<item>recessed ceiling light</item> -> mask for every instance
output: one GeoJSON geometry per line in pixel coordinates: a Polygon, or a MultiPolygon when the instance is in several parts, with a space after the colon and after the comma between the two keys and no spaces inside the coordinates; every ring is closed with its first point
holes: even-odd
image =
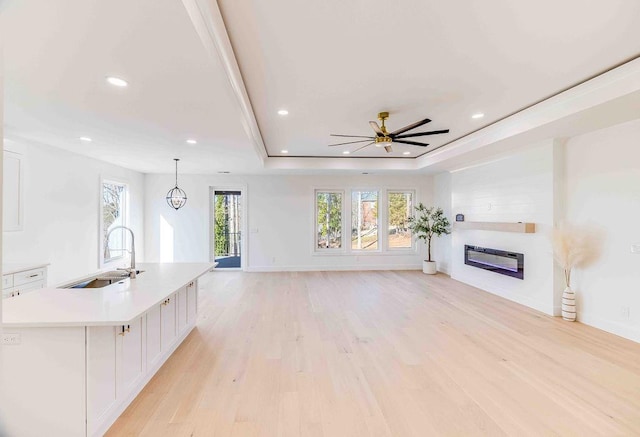
{"type": "Polygon", "coordinates": [[[351,154],[350,153],[350,151],[343,151],[342,154],[347,155],[351,154]]]}
{"type": "Polygon", "coordinates": [[[83,137],[79,137],[79,141],[80,140],[84,142],[90,142],[93,140],[89,137],[81,136],[83,137]]]}
{"type": "Polygon", "coordinates": [[[412,152],[408,151],[406,151],[402,153],[404,154],[402,155],[408,155],[412,152]]]}
{"type": "Polygon", "coordinates": [[[475,119],[479,119],[484,117],[484,113],[476,113],[472,115],[471,118],[475,119]]]}
{"type": "Polygon", "coordinates": [[[193,144],[191,145],[197,144],[197,141],[194,139],[188,139],[185,141],[189,144],[193,144]]]}
{"type": "Polygon", "coordinates": [[[284,109],[280,109],[282,110],[278,110],[278,114],[282,116],[288,115],[289,114],[288,110],[284,109]]]}
{"type": "Polygon", "coordinates": [[[288,150],[281,150],[281,153],[284,154],[288,154],[289,153],[288,150]]]}
{"type": "Polygon", "coordinates": [[[112,85],[120,87],[124,87],[128,86],[128,82],[123,79],[116,77],[110,76],[106,78],[107,82],[111,84],[112,85]]]}

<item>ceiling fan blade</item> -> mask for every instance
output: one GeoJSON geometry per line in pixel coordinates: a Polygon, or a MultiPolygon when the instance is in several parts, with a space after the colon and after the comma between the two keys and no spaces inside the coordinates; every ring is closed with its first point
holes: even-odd
{"type": "Polygon", "coordinates": [[[393,150],[392,151],[392,146],[384,146],[384,148],[387,153],[391,153],[393,150]]]}
{"type": "Polygon", "coordinates": [[[332,134],[329,135],[331,136],[338,137],[357,138],[365,138],[372,139],[376,137],[369,136],[351,135],[332,134]]]}
{"type": "Polygon", "coordinates": [[[384,133],[379,126],[376,121],[370,121],[369,123],[373,130],[376,132],[377,136],[384,136],[384,133]]]}
{"type": "Polygon", "coordinates": [[[329,145],[328,147],[332,147],[344,145],[348,144],[352,144],[366,142],[370,142],[371,139],[366,139],[368,140],[362,140],[347,142],[340,143],[334,144],[329,145]]]}
{"type": "Polygon", "coordinates": [[[414,137],[423,136],[442,134],[449,133],[449,129],[445,129],[447,130],[439,130],[427,132],[414,133],[394,136],[394,139],[398,139],[414,137]]]}
{"type": "Polygon", "coordinates": [[[396,140],[394,139],[393,143],[399,143],[426,147],[430,145],[426,143],[421,143],[412,141],[402,140],[396,140]]]}
{"type": "Polygon", "coordinates": [[[373,144],[375,144],[375,142],[371,142],[367,144],[356,149],[351,152],[352,153],[354,153],[360,150],[373,144]]]}
{"type": "Polygon", "coordinates": [[[389,134],[389,136],[393,137],[397,135],[401,134],[407,131],[414,129],[430,122],[432,121],[429,119],[424,119],[407,126],[406,126],[395,131],[389,134]]]}

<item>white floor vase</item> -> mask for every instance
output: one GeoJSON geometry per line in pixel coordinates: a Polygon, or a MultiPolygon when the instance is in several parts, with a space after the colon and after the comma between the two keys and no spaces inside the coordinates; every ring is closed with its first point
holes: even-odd
{"type": "Polygon", "coordinates": [[[576,321],[576,306],[575,293],[570,287],[566,287],[563,293],[562,298],[562,316],[564,320],[569,321],[576,321]]]}

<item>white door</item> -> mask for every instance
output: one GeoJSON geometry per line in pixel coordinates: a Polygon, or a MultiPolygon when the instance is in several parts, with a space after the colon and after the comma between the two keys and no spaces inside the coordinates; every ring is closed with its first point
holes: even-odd
{"type": "Polygon", "coordinates": [[[177,297],[177,330],[179,335],[183,333],[187,326],[187,310],[188,312],[187,303],[187,287],[184,287],[176,293],[177,297]]]}
{"type": "Polygon", "coordinates": [[[161,339],[161,305],[157,305],[149,310],[146,315],[146,350],[147,368],[152,368],[157,362],[161,355],[162,346],[161,339]]]}
{"type": "Polygon", "coordinates": [[[176,337],[176,303],[175,294],[173,294],[161,304],[161,337],[162,351],[168,350],[172,345],[176,337]]]}
{"type": "Polygon", "coordinates": [[[187,288],[187,320],[188,324],[195,324],[197,316],[197,300],[198,296],[197,291],[197,281],[193,281],[187,288]]]}
{"type": "Polygon", "coordinates": [[[142,343],[142,317],[135,320],[129,325],[116,327],[117,333],[117,344],[116,353],[118,366],[116,370],[117,378],[117,398],[122,399],[128,395],[135,384],[143,374],[142,343]]]}
{"type": "Polygon", "coordinates": [[[112,326],[87,328],[87,420],[88,434],[92,435],[104,420],[104,416],[117,400],[116,391],[116,328],[112,326]]]}

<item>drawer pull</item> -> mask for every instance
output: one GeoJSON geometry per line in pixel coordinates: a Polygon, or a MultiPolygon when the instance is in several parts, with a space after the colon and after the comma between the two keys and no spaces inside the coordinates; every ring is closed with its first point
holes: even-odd
{"type": "Polygon", "coordinates": [[[130,325],[127,325],[125,329],[125,325],[122,325],[122,332],[121,332],[117,335],[126,336],[124,335],[128,332],[130,332],[130,325]]]}
{"type": "Polygon", "coordinates": [[[33,274],[28,277],[31,278],[37,277],[40,275],[38,274],[33,274]]]}

